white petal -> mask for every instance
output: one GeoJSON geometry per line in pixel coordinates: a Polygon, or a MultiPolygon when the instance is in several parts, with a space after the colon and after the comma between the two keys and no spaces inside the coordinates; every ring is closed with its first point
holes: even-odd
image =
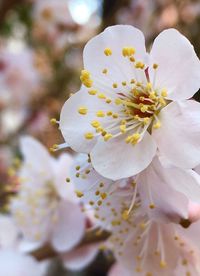
{"type": "Polygon", "coordinates": [[[200,173],[200,165],[199,165],[193,169],[196,171],[199,175],[200,173]]]}
{"type": "Polygon", "coordinates": [[[187,228],[183,228],[182,226],[178,225],[176,226],[177,230],[177,233],[179,233],[185,237],[191,243],[189,244],[194,244],[192,245],[200,250],[200,242],[199,238],[200,226],[200,220],[198,221],[193,223],[187,228]]]}
{"type": "Polygon", "coordinates": [[[55,224],[53,230],[52,240],[52,244],[55,249],[60,252],[67,251],[71,249],[76,245],[77,245],[83,236],[85,229],[85,218],[79,206],[72,203],[68,201],[62,201],[60,204],[58,211],[58,220],[55,224]]]}
{"type": "MultiPolygon", "coordinates": [[[[126,88],[121,84],[122,81],[126,81],[130,83],[131,79],[136,77],[134,70],[133,62],[132,64],[127,57],[125,58],[122,54],[122,49],[125,47],[132,47],[136,49],[135,57],[136,59],[145,63],[146,55],[145,42],[144,37],[142,32],[136,28],[132,26],[124,25],[118,25],[106,28],[103,32],[95,37],[89,41],[85,47],[83,55],[84,62],[84,66],[91,74],[92,79],[94,82],[94,87],[108,93],[111,91],[116,92],[111,85],[116,82],[118,84],[118,88],[123,88],[123,92],[126,88]],[[104,53],[105,48],[110,48],[112,51],[112,55],[106,56],[104,53]],[[107,69],[108,73],[103,75],[102,71],[103,69],[107,69]]],[[[137,72],[138,76],[139,78],[139,72],[137,72]]],[[[136,79],[139,81],[141,79],[136,79]]]]}
{"type": "Polygon", "coordinates": [[[0,267],[1,275],[4,276],[44,276],[46,273],[46,267],[44,267],[42,263],[37,262],[32,256],[26,255],[13,250],[1,250],[0,253],[0,267]]]}
{"type": "MultiPolygon", "coordinates": [[[[152,64],[154,63],[158,64],[158,68],[156,74],[156,79],[155,88],[167,88],[169,96],[168,98],[177,100],[191,98],[194,94],[200,87],[200,62],[195,52],[193,47],[189,41],[175,29],[169,29],[164,31],[155,39],[150,55],[152,64]]],[[[150,77],[152,81],[155,69],[150,69],[150,77]]],[[[149,68],[152,68],[151,64],[149,68]]]]}
{"type": "Polygon", "coordinates": [[[138,144],[134,145],[128,144],[124,141],[124,137],[114,138],[106,142],[99,140],[95,146],[91,153],[91,157],[92,163],[95,169],[102,175],[110,179],[115,180],[135,175],[147,167],[152,160],[156,152],[156,145],[154,141],[150,135],[146,132],[143,138],[138,144]]]}
{"type": "MultiPolygon", "coordinates": [[[[152,167],[154,171],[160,179],[158,183],[158,187],[162,180],[166,185],[170,185],[173,189],[182,193],[190,200],[195,202],[200,203],[200,176],[192,170],[187,170],[176,167],[165,168],[161,166],[159,162],[155,160],[153,165],[152,167]]],[[[182,211],[180,210],[181,206],[177,206],[177,211],[184,216],[184,213],[186,216],[185,207],[186,209],[186,204],[185,200],[179,202],[179,199],[181,199],[181,197],[176,195],[174,198],[175,202],[171,202],[172,198],[166,195],[166,199],[170,198],[169,201],[170,204],[175,207],[174,205],[179,203],[182,204],[182,208],[184,208],[182,211]],[[175,197],[177,197],[176,201],[175,197]]],[[[160,189],[160,193],[165,190],[160,189]]],[[[153,180],[149,180],[152,181],[153,183],[153,180]]],[[[164,205],[164,200],[163,203],[164,205]]]]}
{"type": "Polygon", "coordinates": [[[54,184],[58,193],[61,198],[69,200],[73,202],[74,202],[78,201],[75,199],[77,199],[74,192],[74,188],[72,184],[73,183],[66,183],[66,179],[69,175],[70,170],[72,165],[74,161],[73,157],[69,154],[65,153],[65,154],[60,155],[58,159],[56,160],[54,160],[54,166],[55,180],[54,184]]]}
{"type": "MultiPolygon", "coordinates": [[[[171,174],[170,168],[164,168],[159,161],[158,158],[154,158],[153,162],[149,166],[149,167],[140,174],[138,181],[138,189],[142,199],[142,203],[148,211],[149,215],[153,218],[157,220],[161,220],[164,222],[169,222],[173,221],[175,222],[179,222],[181,218],[188,218],[188,205],[189,203],[187,197],[181,193],[176,191],[171,184],[171,178],[175,178],[179,184],[182,179],[176,179],[176,174],[171,174]],[[149,206],[152,202],[155,206],[155,209],[150,209],[149,206]]],[[[188,187],[190,184],[188,182],[188,187]]]]}
{"type": "Polygon", "coordinates": [[[97,120],[96,113],[97,111],[101,110],[105,111],[106,108],[110,109],[107,103],[107,107],[105,102],[99,99],[95,96],[92,96],[88,94],[86,89],[82,88],[81,90],[69,98],[65,103],[61,111],[60,118],[60,128],[63,136],[66,142],[76,151],[85,153],[89,153],[92,148],[96,142],[95,136],[92,140],[87,140],[84,135],[88,132],[95,133],[94,129],[91,125],[92,120],[97,120]],[[79,114],[78,109],[81,107],[85,107],[89,110],[86,115],[79,114]]]}
{"type": "Polygon", "coordinates": [[[200,162],[200,104],[192,100],[177,103],[173,102],[168,105],[160,112],[159,116],[162,126],[158,129],[153,130],[152,134],[156,141],[161,154],[165,156],[170,162],[179,167],[186,168],[193,168],[197,166],[200,162]]]}
{"type": "Polygon", "coordinates": [[[115,263],[111,268],[109,271],[109,272],[108,276],[130,276],[132,275],[131,271],[128,270],[123,266],[119,263],[115,263]]]}
{"type": "Polygon", "coordinates": [[[190,201],[189,204],[189,220],[192,222],[194,222],[200,219],[200,204],[195,203],[190,201]]]}
{"type": "Polygon", "coordinates": [[[16,245],[17,239],[19,234],[19,230],[16,226],[14,222],[14,220],[11,216],[5,215],[0,215],[0,242],[1,248],[5,248],[14,247],[12,246],[16,245]]]}
{"type": "Polygon", "coordinates": [[[46,148],[38,141],[32,137],[30,136],[23,136],[20,140],[20,148],[21,150],[26,163],[28,165],[31,170],[43,173],[48,173],[48,175],[51,171],[51,166],[50,162],[51,158],[46,148]]]}
{"type": "Polygon", "coordinates": [[[91,263],[94,259],[96,256],[98,252],[98,246],[96,245],[86,245],[73,250],[68,253],[62,254],[61,258],[62,258],[63,263],[66,268],[74,271],[83,269],[85,267],[91,263]]]}

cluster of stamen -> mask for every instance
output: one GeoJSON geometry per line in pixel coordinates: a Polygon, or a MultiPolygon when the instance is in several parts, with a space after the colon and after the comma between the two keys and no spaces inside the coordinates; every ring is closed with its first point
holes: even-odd
{"type": "MultiPolygon", "coordinates": [[[[133,74],[135,75],[135,79],[127,80],[120,83],[114,81],[111,88],[111,92],[104,93],[99,91],[93,87],[94,81],[93,81],[90,73],[86,70],[82,70],[81,75],[81,82],[88,88],[92,88],[88,90],[89,95],[94,96],[108,104],[108,109],[105,105],[105,110],[97,110],[91,123],[91,125],[95,130],[84,134],[86,139],[90,140],[97,136],[101,135],[105,142],[120,135],[124,135],[125,142],[134,145],[140,142],[146,130],[151,133],[152,128],[156,129],[162,126],[158,116],[161,110],[167,103],[166,96],[167,98],[167,89],[155,89],[155,82],[156,72],[158,68],[158,64],[153,64],[152,68],[155,72],[153,81],[150,82],[148,70],[143,62],[135,59],[135,49],[132,47],[124,47],[122,50],[122,56],[130,62],[133,69],[133,74]],[[137,76],[142,76],[143,81],[138,81],[137,76]],[[107,119],[105,124],[103,118],[107,119]]],[[[88,110],[87,106],[81,106],[77,109],[80,115],[87,116],[88,110]]],[[[109,59],[113,55],[111,48],[106,48],[104,51],[105,56],[109,59]]],[[[103,68],[101,73],[105,74],[105,78],[109,77],[109,69],[103,68]]]]}

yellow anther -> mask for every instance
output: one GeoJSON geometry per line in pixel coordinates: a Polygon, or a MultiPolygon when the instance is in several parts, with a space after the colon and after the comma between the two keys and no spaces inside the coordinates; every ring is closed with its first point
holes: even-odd
{"type": "Polygon", "coordinates": [[[132,78],[130,83],[133,84],[135,83],[135,80],[133,79],[132,78]]]}
{"type": "Polygon", "coordinates": [[[141,267],[137,267],[135,270],[137,271],[135,272],[141,272],[142,271],[141,267]]]}
{"type": "Polygon", "coordinates": [[[120,116],[116,113],[111,116],[115,119],[119,117],[120,116]]]}
{"type": "Polygon", "coordinates": [[[126,84],[126,81],[123,81],[122,84],[124,86],[126,86],[127,82],[126,84]]]}
{"type": "Polygon", "coordinates": [[[153,91],[149,93],[149,98],[153,100],[156,98],[156,94],[155,91],[153,91]]]}
{"type": "Polygon", "coordinates": [[[51,147],[55,150],[57,150],[58,149],[58,145],[56,144],[55,144],[51,147]]]}
{"type": "Polygon", "coordinates": [[[166,106],[166,102],[164,98],[159,98],[159,102],[162,106],[166,106]]]}
{"type": "Polygon", "coordinates": [[[51,118],[50,121],[51,124],[53,125],[57,124],[57,120],[55,118],[51,118]]]}
{"type": "Polygon", "coordinates": [[[104,183],[102,181],[99,185],[100,188],[104,187],[104,183]]]}
{"type": "Polygon", "coordinates": [[[142,230],[143,228],[143,231],[146,227],[146,224],[144,223],[140,223],[140,225],[139,225],[142,230]]]}
{"type": "Polygon", "coordinates": [[[136,97],[141,93],[136,89],[132,89],[131,91],[134,96],[136,97]]]}
{"type": "Polygon", "coordinates": [[[125,220],[128,220],[129,216],[128,210],[124,210],[122,214],[122,218],[125,220]]]}
{"type": "Polygon", "coordinates": [[[91,125],[95,128],[97,128],[101,125],[100,122],[99,122],[95,120],[91,122],[91,125]]]}
{"type": "Polygon", "coordinates": [[[128,122],[124,119],[122,120],[121,120],[120,124],[123,125],[124,125],[128,122]]]}
{"type": "Polygon", "coordinates": [[[89,203],[92,207],[94,205],[94,201],[89,201],[89,203]]]}
{"type": "Polygon", "coordinates": [[[115,99],[115,104],[118,105],[122,104],[122,100],[118,98],[115,99]]]}
{"type": "Polygon", "coordinates": [[[95,193],[95,194],[97,197],[100,193],[101,192],[97,190],[95,193]]]}
{"type": "Polygon", "coordinates": [[[84,135],[87,140],[90,140],[94,138],[94,134],[90,132],[86,133],[84,134],[86,135],[84,135]]]}
{"type": "Polygon", "coordinates": [[[161,260],[160,262],[160,266],[161,268],[165,268],[167,265],[165,261],[161,260]]]}
{"type": "Polygon", "coordinates": [[[107,74],[108,70],[106,68],[102,70],[102,72],[103,74],[107,74]]]}
{"type": "Polygon", "coordinates": [[[152,89],[152,83],[150,82],[148,82],[146,86],[146,87],[148,90],[152,89]]]}
{"type": "Polygon", "coordinates": [[[56,150],[55,149],[51,147],[52,148],[49,148],[50,153],[54,153],[56,150]]]}
{"type": "Polygon", "coordinates": [[[102,99],[106,99],[106,98],[105,94],[101,93],[99,93],[98,96],[98,98],[102,99]]]}
{"type": "Polygon", "coordinates": [[[91,95],[96,95],[97,94],[97,90],[90,90],[87,92],[91,95]]]}
{"type": "Polygon", "coordinates": [[[98,127],[97,129],[96,127],[96,132],[99,133],[103,131],[103,128],[102,127],[98,127]]]}
{"type": "Polygon", "coordinates": [[[113,135],[109,133],[104,136],[104,141],[107,141],[113,137],[113,135]]]}
{"type": "Polygon", "coordinates": [[[112,87],[113,85],[113,88],[117,88],[118,87],[117,83],[113,83],[112,87]]]}
{"type": "Polygon", "coordinates": [[[166,89],[162,89],[161,92],[161,96],[163,97],[167,97],[168,93],[167,95],[167,90],[166,89]]]}
{"type": "Polygon", "coordinates": [[[155,206],[152,202],[149,206],[150,209],[154,209],[155,207],[155,206]]]}
{"type": "Polygon", "coordinates": [[[144,69],[145,65],[145,64],[140,61],[137,61],[135,65],[135,68],[140,69],[144,69]]]}
{"type": "Polygon", "coordinates": [[[103,200],[107,198],[107,194],[105,193],[101,193],[100,195],[102,199],[103,200]]]}
{"type": "Polygon", "coordinates": [[[142,105],[140,109],[142,113],[143,112],[144,113],[148,111],[148,106],[146,105],[142,105]]]}
{"type": "Polygon", "coordinates": [[[153,69],[157,69],[158,68],[158,64],[153,63],[155,64],[153,64],[153,69]]]}
{"type": "Polygon", "coordinates": [[[114,221],[111,221],[112,226],[117,226],[121,224],[121,222],[117,220],[112,220],[114,221]]]}
{"type": "Polygon", "coordinates": [[[82,82],[85,86],[89,88],[92,87],[93,81],[91,79],[87,79],[89,80],[86,80],[82,82]]]}
{"type": "Polygon", "coordinates": [[[129,137],[126,137],[125,141],[127,142],[125,143],[130,143],[132,139],[132,136],[127,136],[129,137]]]}
{"type": "Polygon", "coordinates": [[[162,122],[158,121],[154,124],[153,123],[153,128],[157,129],[161,127],[161,123],[162,122]]]}
{"type": "Polygon", "coordinates": [[[88,110],[87,108],[83,106],[84,107],[80,107],[78,110],[79,114],[84,115],[86,115],[88,110]]]}
{"type": "Polygon", "coordinates": [[[107,57],[108,56],[112,55],[112,50],[110,48],[106,48],[104,49],[104,53],[107,57]]]}
{"type": "Polygon", "coordinates": [[[120,125],[120,129],[121,133],[126,133],[126,125],[120,125]]]}
{"type": "Polygon", "coordinates": [[[102,132],[102,136],[105,136],[107,133],[104,129],[102,132]]]}
{"type": "Polygon", "coordinates": [[[132,136],[131,142],[133,146],[134,145],[137,144],[140,138],[140,134],[138,133],[134,133],[132,136]]]}
{"type": "Polygon", "coordinates": [[[146,125],[149,123],[150,119],[148,117],[144,117],[146,118],[143,118],[143,124],[146,125]]]}
{"type": "Polygon", "coordinates": [[[75,170],[76,168],[76,170],[80,170],[80,166],[78,166],[80,165],[76,166],[75,170]]]}
{"type": "Polygon", "coordinates": [[[108,104],[112,102],[112,100],[108,98],[106,99],[106,103],[108,103],[108,104]]]}
{"type": "Polygon", "coordinates": [[[90,75],[89,71],[85,70],[82,70],[81,73],[80,79],[85,86],[89,88],[92,87],[93,82],[92,81],[90,77],[90,75]]]}
{"type": "Polygon", "coordinates": [[[130,57],[130,56],[135,54],[135,49],[132,47],[124,47],[122,50],[122,55],[125,57],[130,57]]]}
{"type": "Polygon", "coordinates": [[[112,114],[112,111],[109,111],[105,114],[108,116],[112,116],[113,112],[112,114]]]}
{"type": "Polygon", "coordinates": [[[135,58],[134,57],[130,57],[129,59],[131,62],[135,62],[135,58]]]}
{"type": "Polygon", "coordinates": [[[97,203],[98,206],[101,206],[102,205],[102,201],[100,200],[98,200],[97,203]]]}
{"type": "Polygon", "coordinates": [[[105,117],[105,113],[102,111],[100,110],[96,112],[96,116],[99,117],[105,117]]]}
{"type": "Polygon", "coordinates": [[[90,78],[90,72],[84,69],[84,70],[81,71],[81,77],[85,78],[86,79],[90,78]]]}
{"type": "Polygon", "coordinates": [[[188,263],[187,259],[183,259],[182,261],[182,265],[186,266],[188,263]]]}
{"type": "Polygon", "coordinates": [[[78,198],[79,196],[79,198],[83,197],[84,194],[82,194],[84,193],[78,190],[75,190],[75,192],[78,198]]]}

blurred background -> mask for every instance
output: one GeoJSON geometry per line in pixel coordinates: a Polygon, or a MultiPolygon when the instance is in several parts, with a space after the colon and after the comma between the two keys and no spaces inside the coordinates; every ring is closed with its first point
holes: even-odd
{"type": "MultiPolygon", "coordinates": [[[[150,47],[153,40],[159,32],[166,28],[176,28],[184,34],[193,44],[198,56],[200,56],[200,0],[195,0],[0,0],[0,212],[7,212],[7,208],[10,198],[15,195],[17,184],[12,169],[18,166],[16,157],[20,157],[18,146],[19,137],[24,134],[33,135],[49,148],[54,144],[62,143],[62,138],[58,129],[49,122],[51,118],[59,119],[59,114],[62,106],[70,94],[76,92],[80,85],[79,75],[82,68],[82,50],[88,40],[108,26],[116,24],[130,24],[139,28],[145,33],[147,47],[150,47]]],[[[90,267],[77,274],[72,274],[63,269],[61,264],[56,261],[52,263],[50,276],[75,275],[101,276],[105,275],[112,261],[109,256],[104,256],[100,254],[90,267]]],[[[199,100],[199,93],[194,96],[199,100]]]]}

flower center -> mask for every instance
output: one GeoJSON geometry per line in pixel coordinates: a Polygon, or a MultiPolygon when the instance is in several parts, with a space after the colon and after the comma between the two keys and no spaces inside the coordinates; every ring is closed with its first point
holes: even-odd
{"type": "MultiPolygon", "coordinates": [[[[156,88],[155,85],[156,73],[158,68],[158,64],[153,64],[154,75],[151,81],[149,75],[149,68],[142,62],[136,60],[134,56],[136,50],[132,47],[124,47],[122,50],[122,56],[130,62],[133,69],[133,73],[134,79],[127,81],[123,81],[119,83],[116,82],[112,83],[111,91],[106,93],[100,93],[94,89],[95,85],[90,73],[86,70],[82,70],[80,79],[85,87],[92,88],[88,91],[89,95],[98,97],[98,98],[106,103],[109,109],[107,110],[97,110],[96,117],[91,123],[95,130],[95,132],[91,132],[85,133],[85,138],[90,140],[97,136],[101,135],[105,141],[107,141],[118,136],[123,135],[125,142],[134,145],[141,141],[146,131],[151,132],[153,127],[156,129],[162,126],[158,116],[161,110],[169,102],[166,100],[167,94],[167,90],[165,89],[156,88]]],[[[88,112],[87,106],[81,106],[78,110],[79,114],[85,116],[88,112]]],[[[104,50],[105,57],[109,59],[112,55],[112,51],[109,47],[104,50]]],[[[109,68],[103,68],[102,73],[105,77],[109,77],[109,68]]]]}

